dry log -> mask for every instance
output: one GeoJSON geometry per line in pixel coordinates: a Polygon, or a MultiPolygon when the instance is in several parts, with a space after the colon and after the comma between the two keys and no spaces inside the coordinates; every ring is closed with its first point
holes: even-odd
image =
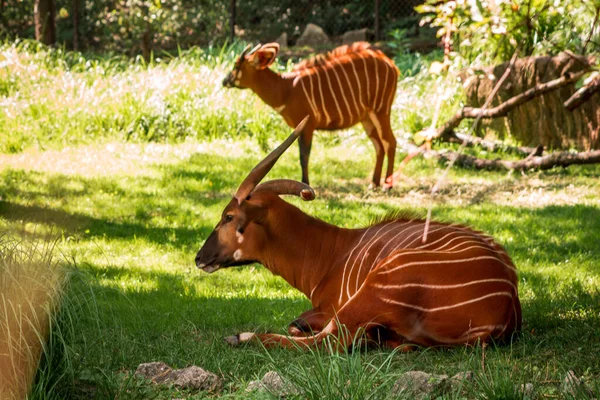
{"type": "Polygon", "coordinates": [[[456,158],[456,163],[461,166],[470,167],[477,169],[496,170],[519,170],[535,169],[546,170],[557,166],[566,167],[571,165],[600,163],[600,150],[575,153],[569,152],[557,152],[544,156],[534,156],[518,161],[511,161],[499,159],[492,160],[484,159],[451,151],[437,154],[441,160],[450,161],[456,158]]]}
{"type": "Polygon", "coordinates": [[[590,99],[595,93],[600,91],[600,75],[597,75],[591,82],[586,85],[582,87],[576,92],[566,101],[564,103],[565,108],[570,111],[574,110],[590,99]]]}
{"type": "MultiPolygon", "coordinates": [[[[600,91],[596,91],[587,101],[572,111],[567,110],[564,105],[565,100],[569,99],[577,89],[574,82],[537,97],[509,111],[505,118],[483,119],[475,131],[476,136],[488,138],[492,135],[499,139],[510,136],[522,145],[532,147],[542,144],[545,148],[564,149],[576,148],[581,151],[600,149],[600,91]]],[[[567,73],[571,74],[590,69],[595,65],[597,56],[583,56],[564,52],[554,56],[528,57],[518,59],[513,66],[511,74],[492,102],[492,108],[538,85],[560,78],[567,73]]],[[[483,105],[499,78],[510,65],[506,62],[502,64],[482,69],[480,74],[469,74],[467,70],[461,74],[465,89],[465,105],[476,108],[483,105]]]]}
{"type": "Polygon", "coordinates": [[[437,136],[442,138],[448,137],[460,123],[464,119],[468,119],[480,118],[489,119],[503,117],[507,115],[509,111],[539,96],[562,87],[572,84],[589,72],[587,69],[574,73],[568,73],[557,79],[541,84],[539,84],[518,95],[511,98],[495,107],[489,108],[482,108],[464,107],[459,111],[448,121],[438,129],[437,136]]]}
{"type": "Polygon", "coordinates": [[[483,139],[478,137],[472,136],[457,132],[453,132],[446,136],[450,142],[462,143],[465,142],[468,147],[479,146],[490,152],[504,151],[509,153],[527,156],[534,152],[539,151],[540,147],[543,152],[543,146],[534,147],[520,146],[511,146],[498,141],[494,141],[483,139]]]}

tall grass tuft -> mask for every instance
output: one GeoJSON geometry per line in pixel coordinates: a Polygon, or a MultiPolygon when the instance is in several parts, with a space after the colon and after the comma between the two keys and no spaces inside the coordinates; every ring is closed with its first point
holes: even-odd
{"type": "Polygon", "coordinates": [[[68,397],[68,392],[73,384],[73,374],[71,340],[74,335],[76,310],[81,310],[83,296],[64,296],[70,281],[76,276],[62,264],[56,254],[57,250],[56,241],[42,241],[24,237],[3,228],[0,232],[0,399],[21,399],[27,397],[33,399],[60,399],[68,397]]]}
{"type": "MultiPolygon", "coordinates": [[[[298,390],[294,395],[301,399],[364,400],[386,399],[390,398],[393,385],[399,374],[397,370],[393,370],[392,365],[397,356],[397,351],[382,353],[370,351],[367,355],[366,340],[364,334],[357,334],[352,340],[346,335],[342,334],[339,338],[329,337],[324,340],[321,346],[314,348],[298,348],[299,356],[296,362],[282,366],[278,365],[270,353],[265,351],[266,356],[270,359],[270,366],[277,371],[284,381],[298,390]],[[351,346],[342,345],[351,342],[351,346]]],[[[340,331],[345,331],[345,327],[340,327],[340,331]]]]}

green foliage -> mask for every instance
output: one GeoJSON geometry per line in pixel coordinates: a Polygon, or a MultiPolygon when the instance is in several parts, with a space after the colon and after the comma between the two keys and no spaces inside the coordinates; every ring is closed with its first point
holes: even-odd
{"type": "Polygon", "coordinates": [[[139,57],[132,61],[123,56],[95,57],[58,49],[48,49],[34,41],[20,41],[1,46],[0,61],[6,66],[0,70],[0,87],[3,92],[0,105],[4,112],[0,113],[0,152],[19,152],[30,147],[44,148],[107,139],[121,139],[139,142],[175,142],[193,138],[237,137],[255,137],[265,148],[268,139],[285,134],[285,123],[250,91],[228,90],[221,87],[220,83],[243,48],[243,43],[205,49],[193,48],[174,57],[168,54],[148,64],[139,57]]]}
{"type": "Polygon", "coordinates": [[[558,1],[534,0],[505,0],[497,2],[490,2],[475,0],[439,2],[434,0],[428,0],[416,9],[423,15],[420,23],[437,27],[439,38],[450,32],[454,50],[469,61],[477,60],[481,62],[502,61],[509,59],[517,48],[521,56],[540,55],[566,50],[570,50],[578,54],[592,54],[600,51],[600,41],[597,17],[600,10],[600,3],[596,1],[574,0],[558,1]]]}
{"type": "MultiPolygon", "coordinates": [[[[59,234],[56,257],[71,270],[48,350],[55,351],[43,365],[33,392],[40,398],[51,388],[58,398],[206,398],[212,394],[184,392],[174,388],[159,389],[132,376],[138,363],[161,360],[179,369],[194,364],[219,374],[226,381],[223,398],[248,398],[247,383],[273,368],[302,387],[304,399],[326,396],[384,397],[395,375],[411,369],[450,375],[467,370],[475,371],[476,380],[442,398],[522,398],[521,384],[533,382],[537,398],[564,396],[560,383],[569,368],[586,378],[598,392],[600,342],[597,327],[600,323],[600,261],[595,236],[600,230],[598,166],[577,166],[520,175],[452,169],[432,213],[436,219],[466,224],[490,234],[506,247],[519,269],[519,288],[525,321],[524,334],[512,345],[488,346],[484,358],[479,348],[437,349],[395,354],[384,350],[345,352],[264,350],[256,346],[229,348],[221,338],[243,331],[285,332],[287,324],[311,306],[302,294],[258,265],[228,269],[209,275],[195,269],[193,257],[243,177],[290,129],[251,92],[220,89],[220,82],[243,44],[182,51],[178,58],[165,55],[151,63],[120,57],[92,57],[59,49],[49,50],[30,41],[2,46],[1,87],[7,87],[0,114],[1,153],[37,148],[44,151],[0,155],[0,220],[24,238],[42,243],[53,242],[59,234]]],[[[312,182],[319,196],[311,203],[287,198],[311,215],[347,228],[362,227],[374,218],[402,208],[422,215],[441,168],[434,160],[414,159],[404,171],[406,176],[390,194],[365,192],[374,157],[371,144],[360,127],[340,133],[316,133],[311,160],[312,182]]],[[[438,97],[444,99],[440,119],[459,104],[458,91],[446,77],[427,75],[428,57],[402,54],[397,60],[404,70],[393,112],[393,127],[411,132],[430,126],[438,97]]],[[[297,151],[288,151],[267,178],[299,178],[297,151]]]]}
{"type": "MultiPolygon", "coordinates": [[[[375,351],[336,354],[267,350],[273,361],[265,362],[264,350],[255,346],[228,348],[222,337],[244,331],[285,332],[288,323],[311,306],[307,300],[287,283],[257,265],[220,271],[210,275],[196,269],[192,260],[242,178],[264,154],[254,140],[192,141],[175,145],[118,143],[79,146],[55,151],[7,156],[0,172],[0,219],[19,229],[21,235],[49,241],[63,231],[58,247],[68,262],[86,273],[82,279],[72,279],[68,295],[78,296],[93,312],[76,312],[72,318],[76,335],[71,344],[71,363],[77,384],[66,398],[135,398],[147,398],[149,389],[158,398],[186,397],[173,389],[158,390],[131,377],[138,363],[161,360],[179,369],[194,364],[219,374],[227,381],[224,395],[244,399],[246,383],[275,368],[290,380],[308,380],[321,369],[332,376],[331,392],[351,394],[342,384],[350,380],[356,393],[375,393],[386,378],[411,369],[449,375],[470,369],[478,374],[482,356],[474,349],[440,349],[393,354],[390,369],[385,362],[390,352],[375,351]]],[[[506,247],[519,269],[519,289],[524,311],[525,333],[512,347],[505,345],[485,349],[485,376],[464,387],[464,398],[477,398],[487,383],[489,393],[509,393],[508,381],[518,384],[533,382],[539,394],[562,394],[559,383],[569,368],[593,382],[599,378],[596,361],[600,355],[600,339],[596,328],[600,322],[600,276],[597,244],[589,238],[600,231],[598,166],[581,166],[515,176],[455,169],[449,173],[449,185],[440,193],[445,198],[432,211],[436,219],[467,224],[490,234],[506,247]]],[[[362,227],[375,217],[402,208],[421,214],[440,167],[431,160],[414,159],[405,171],[408,178],[400,183],[391,195],[364,192],[373,163],[372,147],[363,133],[346,133],[338,144],[326,145],[323,134],[316,137],[310,172],[319,198],[309,204],[288,198],[309,214],[344,227],[362,227]]],[[[278,163],[267,179],[299,177],[298,152],[290,151],[278,163]]],[[[322,377],[306,387],[306,398],[329,389],[319,387],[322,377]]]]}

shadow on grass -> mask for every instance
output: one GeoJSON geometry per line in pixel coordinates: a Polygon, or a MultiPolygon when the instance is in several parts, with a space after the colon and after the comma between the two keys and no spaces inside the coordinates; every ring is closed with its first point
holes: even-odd
{"type": "MultiPolygon", "coordinates": [[[[176,367],[184,367],[194,364],[237,381],[250,379],[264,371],[265,353],[257,344],[233,348],[224,343],[223,337],[245,331],[272,332],[284,333],[289,322],[310,307],[306,299],[266,296],[260,293],[249,295],[258,284],[247,277],[261,272],[247,267],[237,268],[208,275],[196,270],[188,275],[127,268],[87,265],[92,278],[86,283],[95,294],[100,322],[84,316],[78,323],[82,339],[79,362],[84,371],[94,370],[99,364],[107,371],[132,370],[140,363],[160,360],[176,367]],[[131,288],[120,283],[135,279],[143,284],[131,288]]],[[[540,273],[525,272],[521,274],[536,294],[523,303],[525,333],[513,346],[501,345],[494,351],[500,355],[512,354],[515,362],[544,365],[549,356],[572,368],[582,370],[594,364],[600,348],[600,335],[596,328],[600,323],[600,294],[591,292],[580,284],[572,284],[568,293],[554,293],[548,286],[555,284],[540,273]]],[[[464,350],[459,347],[454,351],[447,349],[407,354],[405,361],[425,367],[435,360],[441,361],[458,357],[464,350]]],[[[296,360],[296,352],[277,349],[268,351],[283,365],[296,360]]]]}
{"type": "Polygon", "coordinates": [[[93,294],[99,316],[85,316],[77,323],[81,338],[80,361],[82,368],[92,370],[101,364],[103,369],[115,371],[123,369],[132,370],[140,363],[160,360],[176,367],[184,367],[195,364],[212,371],[226,375],[249,378],[258,371],[256,364],[256,353],[260,352],[259,347],[251,346],[251,354],[245,351],[246,347],[232,348],[224,342],[223,337],[246,331],[275,331],[283,333],[291,321],[310,306],[309,301],[299,298],[288,298],[258,293],[252,294],[256,282],[248,278],[251,266],[209,275],[199,271],[189,274],[176,274],[127,268],[85,265],[90,276],[76,292],[93,294]],[[126,284],[133,280],[139,283],[134,287],[126,284]]]}
{"type": "Polygon", "coordinates": [[[103,237],[114,239],[130,239],[134,237],[143,238],[155,243],[162,244],[171,242],[170,237],[174,234],[178,239],[176,247],[197,246],[199,237],[207,237],[212,230],[212,226],[202,226],[197,229],[191,229],[179,227],[151,227],[143,223],[115,222],[111,220],[92,217],[79,213],[70,213],[60,209],[49,208],[33,205],[22,205],[4,201],[0,201],[0,216],[10,221],[20,221],[47,224],[58,228],[67,235],[83,235],[86,230],[90,232],[85,233],[86,238],[103,237]]]}

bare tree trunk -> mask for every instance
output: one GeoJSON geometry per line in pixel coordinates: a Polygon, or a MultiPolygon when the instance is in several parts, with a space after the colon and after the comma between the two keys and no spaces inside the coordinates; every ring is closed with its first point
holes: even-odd
{"type": "Polygon", "coordinates": [[[73,34],[73,50],[79,50],[81,45],[80,40],[80,34],[79,30],[80,20],[80,0],[72,0],[73,34]]]}
{"type": "Polygon", "coordinates": [[[48,45],[53,45],[56,41],[56,30],[55,19],[56,13],[54,0],[35,0],[34,5],[35,35],[37,40],[48,45]]]}
{"type": "Polygon", "coordinates": [[[146,62],[149,62],[151,57],[152,49],[152,31],[150,23],[146,22],[146,28],[143,33],[142,36],[142,44],[141,42],[142,53],[143,57],[146,62]]]}

